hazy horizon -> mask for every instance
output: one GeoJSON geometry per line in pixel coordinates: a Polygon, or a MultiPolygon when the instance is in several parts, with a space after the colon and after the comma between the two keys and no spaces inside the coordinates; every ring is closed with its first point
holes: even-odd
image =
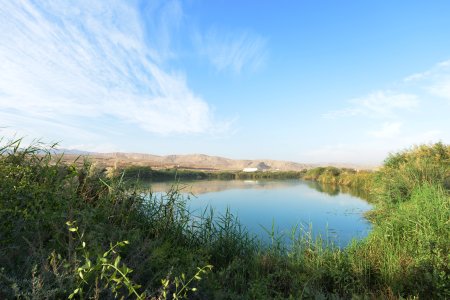
{"type": "Polygon", "coordinates": [[[234,3],[227,1],[121,1],[95,2],[7,1],[0,8],[0,137],[25,136],[25,142],[40,138],[49,142],[59,141],[62,148],[98,152],[127,152],[163,155],[198,153],[235,159],[269,159],[308,163],[346,163],[379,165],[388,153],[405,149],[417,144],[450,141],[450,17],[450,2],[396,1],[345,2],[333,3],[325,1],[234,3]]]}

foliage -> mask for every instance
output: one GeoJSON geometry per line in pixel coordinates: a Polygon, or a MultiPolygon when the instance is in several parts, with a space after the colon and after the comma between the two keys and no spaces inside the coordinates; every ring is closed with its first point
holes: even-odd
{"type": "Polygon", "coordinates": [[[83,299],[84,290],[84,286],[91,286],[95,285],[97,292],[103,288],[98,285],[104,285],[104,288],[109,288],[116,298],[124,287],[128,290],[129,295],[135,294],[136,299],[144,299],[144,294],[140,294],[136,291],[142,286],[133,283],[128,276],[133,270],[129,268],[121,262],[121,257],[116,251],[117,247],[122,247],[130,243],[127,241],[118,242],[114,245],[111,245],[109,249],[100,256],[100,254],[94,261],[92,258],[83,239],[83,233],[80,234],[75,222],[70,221],[66,222],[69,232],[76,234],[81,245],[82,255],[85,263],[76,268],[77,278],[77,288],[67,297],[71,299],[78,294],[83,299]],[[116,255],[115,260],[110,256],[116,255]]]}
{"type": "MultiPolygon", "coordinates": [[[[184,299],[188,298],[189,291],[196,292],[197,288],[189,286],[194,280],[198,281],[202,280],[201,275],[206,274],[212,270],[212,265],[208,265],[202,268],[197,267],[198,271],[189,279],[185,279],[187,278],[183,272],[180,277],[175,277],[173,285],[175,286],[175,290],[172,294],[172,299],[176,300],[180,299],[184,299]]],[[[169,289],[171,284],[170,279],[166,278],[166,279],[161,280],[162,286],[162,298],[166,300],[169,293],[169,289]]]]}
{"type": "Polygon", "coordinates": [[[119,177],[123,174],[125,179],[135,179],[155,181],[171,181],[182,180],[186,181],[195,180],[208,180],[219,179],[223,180],[246,179],[299,179],[305,172],[289,171],[260,171],[254,172],[232,171],[209,171],[199,170],[179,169],[175,168],[169,169],[161,169],[157,170],[147,166],[130,166],[118,171],[116,176],[119,177]]]}
{"type": "MultiPolygon", "coordinates": [[[[67,297],[110,298],[126,296],[130,290],[136,299],[145,294],[160,298],[161,278],[178,281],[179,276],[169,274],[194,273],[198,265],[206,265],[206,257],[195,258],[188,256],[180,263],[176,252],[170,257],[157,257],[164,244],[175,243],[186,253],[191,246],[198,249],[193,232],[189,235],[190,226],[194,224],[188,222],[190,217],[185,210],[184,201],[176,190],[160,199],[128,186],[121,178],[105,178],[103,171],[86,161],[81,168],[62,164],[60,158],[52,153],[54,148],[37,143],[25,148],[20,147],[21,140],[8,141],[0,147],[0,197],[0,298],[63,298],[67,297]],[[129,241],[136,247],[118,255],[116,249],[125,245],[129,241]],[[78,242],[67,235],[66,220],[71,220],[69,231],[78,236],[78,242]],[[144,282],[141,290],[134,282],[144,282]],[[78,227],[87,229],[80,234],[78,227]]],[[[195,286],[186,285],[177,298],[182,298],[195,290],[195,286]]]]}
{"type": "Polygon", "coordinates": [[[426,145],[416,146],[409,149],[394,154],[390,154],[385,161],[383,168],[379,171],[378,180],[382,191],[380,195],[384,200],[393,203],[407,201],[410,197],[413,190],[417,187],[425,183],[433,185],[443,185],[447,188],[450,188],[448,184],[450,179],[450,145],[445,145],[441,143],[437,143],[432,145],[426,145]]]}
{"type": "MultiPolygon", "coordinates": [[[[124,176],[107,177],[103,170],[86,161],[79,167],[75,164],[62,164],[59,156],[53,154],[53,148],[37,143],[24,149],[18,140],[0,143],[0,276],[0,298],[46,299],[79,298],[107,299],[111,298],[182,299],[229,299],[392,298],[424,298],[445,299],[450,297],[448,252],[449,230],[449,193],[446,181],[449,177],[449,146],[441,144],[420,146],[389,156],[380,171],[370,172],[331,168],[320,168],[307,171],[304,178],[333,183],[327,191],[332,194],[346,186],[370,192],[377,200],[375,209],[372,213],[373,230],[365,240],[355,241],[345,249],[340,249],[324,238],[312,238],[311,228],[293,228],[289,244],[281,243],[286,238],[275,231],[275,225],[267,230],[273,242],[267,245],[260,242],[247,232],[230,212],[217,216],[210,208],[195,216],[187,209],[187,200],[176,185],[166,194],[158,195],[142,189],[124,176]]],[[[257,172],[247,176],[266,176],[266,172],[257,172]]],[[[286,176],[302,176],[293,173],[286,176]]]]}
{"type": "Polygon", "coordinates": [[[325,172],[326,168],[324,167],[319,167],[315,168],[307,170],[303,177],[303,179],[310,180],[317,180],[321,174],[322,175],[325,172]]]}

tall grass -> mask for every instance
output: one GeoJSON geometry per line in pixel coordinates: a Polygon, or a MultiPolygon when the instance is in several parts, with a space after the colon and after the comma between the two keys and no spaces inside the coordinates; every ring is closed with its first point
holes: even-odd
{"type": "Polygon", "coordinates": [[[450,297],[449,279],[449,193],[446,183],[449,173],[449,146],[439,144],[416,147],[390,156],[381,171],[368,173],[326,168],[309,173],[310,178],[370,190],[377,200],[372,216],[373,230],[365,240],[355,241],[345,249],[338,248],[321,238],[313,238],[310,229],[292,230],[289,248],[284,244],[273,226],[268,232],[274,242],[264,245],[245,230],[230,212],[218,216],[210,209],[194,216],[187,208],[187,200],[180,192],[180,186],[176,185],[167,194],[157,195],[119,177],[107,177],[105,172],[86,161],[82,166],[62,164],[58,156],[52,155],[52,147],[38,144],[23,148],[17,140],[2,143],[0,147],[0,283],[0,298],[46,299],[51,298],[81,297],[80,287],[84,298],[104,299],[116,297],[158,299],[182,297],[193,299],[227,299],[400,298],[446,299],[450,297]],[[74,231],[67,231],[67,220],[74,224],[82,239],[75,238],[74,231]],[[123,270],[126,276],[119,276],[113,267],[102,269],[107,265],[123,270]],[[90,276],[88,280],[81,278],[80,272],[90,276]]]}
{"type": "Polygon", "coordinates": [[[450,292],[449,287],[449,264],[448,260],[450,235],[449,225],[450,215],[450,203],[448,193],[444,192],[443,187],[427,184],[415,187],[411,194],[411,199],[399,204],[397,208],[383,218],[369,236],[366,247],[373,264],[379,267],[381,279],[396,293],[400,294],[404,291],[415,291],[419,295],[426,295],[431,298],[442,299],[448,296],[450,292]]]}
{"type": "Polygon", "coordinates": [[[390,154],[386,159],[383,167],[379,172],[377,180],[380,186],[380,197],[386,202],[396,203],[409,200],[410,197],[415,188],[425,183],[442,186],[449,188],[450,176],[450,145],[445,145],[442,143],[438,143],[431,145],[427,145],[415,146],[410,149],[395,153],[390,154]]]}
{"type": "MultiPolygon", "coordinates": [[[[177,278],[193,276],[198,272],[196,267],[208,265],[209,260],[219,266],[231,256],[236,257],[247,255],[251,244],[246,238],[247,234],[230,214],[213,220],[204,215],[198,220],[194,219],[186,208],[186,203],[176,187],[166,195],[157,198],[150,192],[128,186],[119,178],[106,178],[101,171],[86,161],[80,170],[73,165],[63,165],[52,153],[52,148],[38,143],[22,149],[20,140],[6,142],[0,149],[0,233],[0,298],[64,298],[76,290],[79,283],[79,269],[90,260],[82,259],[79,250],[80,244],[75,241],[67,229],[66,222],[77,223],[84,243],[90,246],[90,257],[102,256],[112,243],[128,240],[130,245],[121,250],[120,257],[133,272],[128,275],[130,280],[141,283],[140,293],[154,297],[161,297],[162,278],[174,283],[164,288],[176,291],[177,278]],[[208,248],[204,248],[206,238],[208,242],[208,248]]],[[[87,281],[82,278],[86,285],[83,289],[85,297],[104,298],[113,298],[117,293],[127,295],[126,286],[116,291],[108,281],[87,281]]],[[[120,256],[114,252],[113,260],[120,256]]]]}

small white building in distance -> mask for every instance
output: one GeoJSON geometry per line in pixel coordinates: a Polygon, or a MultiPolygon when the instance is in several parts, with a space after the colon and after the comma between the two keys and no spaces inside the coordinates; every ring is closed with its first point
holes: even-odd
{"type": "Polygon", "coordinates": [[[270,166],[263,162],[259,162],[255,167],[248,167],[243,169],[243,172],[250,172],[265,171],[271,168],[270,166]]]}

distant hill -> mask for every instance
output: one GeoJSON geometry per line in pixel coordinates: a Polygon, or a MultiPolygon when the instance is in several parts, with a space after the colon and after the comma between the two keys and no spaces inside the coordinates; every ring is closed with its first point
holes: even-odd
{"type": "Polygon", "coordinates": [[[64,161],[70,161],[79,156],[87,157],[97,163],[105,167],[112,166],[122,167],[134,165],[139,166],[149,166],[156,169],[174,168],[216,171],[237,171],[246,168],[254,168],[263,166],[266,171],[299,171],[320,166],[329,166],[344,167],[364,169],[370,169],[374,166],[365,166],[349,164],[336,164],[332,163],[310,164],[287,161],[273,160],[268,159],[246,160],[232,159],[216,156],[211,156],[203,154],[173,155],[162,156],[149,154],[135,153],[97,153],[72,150],[64,153],[64,161]]]}
{"type": "Polygon", "coordinates": [[[70,155],[68,154],[77,155],[94,155],[97,153],[81,150],[73,149],[58,148],[53,150],[53,152],[57,154],[63,154],[70,155]]]}

